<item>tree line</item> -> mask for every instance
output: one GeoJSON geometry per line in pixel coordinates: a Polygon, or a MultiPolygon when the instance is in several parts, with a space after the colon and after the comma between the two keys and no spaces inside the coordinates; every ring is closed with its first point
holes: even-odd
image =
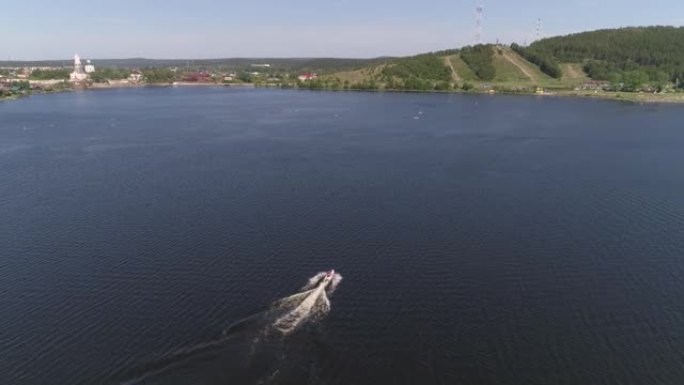
{"type": "MultiPolygon", "coordinates": [[[[444,91],[453,89],[451,69],[445,64],[444,59],[439,56],[449,52],[443,51],[439,53],[431,53],[398,59],[396,59],[386,65],[375,78],[375,83],[383,83],[382,88],[388,90],[401,90],[424,91],[439,90],[444,91]]],[[[362,87],[370,84],[361,84],[362,87]]]]}
{"type": "Polygon", "coordinates": [[[538,66],[542,72],[554,78],[558,79],[562,77],[562,71],[558,63],[550,54],[530,48],[523,47],[515,43],[513,43],[510,48],[528,61],[538,66]]]}
{"type": "Polygon", "coordinates": [[[176,76],[175,72],[170,69],[166,68],[150,68],[142,70],[143,77],[147,83],[156,83],[160,84],[165,83],[171,83],[176,80],[176,76]]]}
{"type": "Polygon", "coordinates": [[[59,79],[66,80],[70,78],[70,70],[66,68],[61,69],[36,69],[31,72],[30,78],[34,80],[48,80],[59,79]]]}
{"type": "Polygon", "coordinates": [[[118,80],[127,79],[131,72],[131,71],[127,69],[115,68],[98,68],[94,73],[90,74],[90,77],[93,82],[99,83],[103,83],[109,80],[118,80]]]}
{"type": "Polygon", "coordinates": [[[386,81],[394,79],[413,82],[416,80],[435,81],[443,81],[447,82],[451,80],[451,70],[445,64],[444,60],[439,56],[435,54],[425,54],[406,58],[398,59],[390,63],[382,69],[381,74],[382,78],[386,81]]]}
{"type": "Polygon", "coordinates": [[[590,77],[599,80],[614,80],[625,77],[632,78],[641,77],[651,82],[659,82],[666,76],[668,81],[680,84],[684,81],[684,27],[658,27],[636,27],[600,30],[544,39],[532,44],[529,48],[542,54],[554,57],[562,62],[584,63],[584,68],[590,77]]]}
{"type": "Polygon", "coordinates": [[[496,75],[496,70],[493,64],[493,57],[494,53],[492,45],[476,45],[474,46],[468,46],[461,49],[460,54],[461,58],[481,80],[490,81],[494,79],[496,75]]]}

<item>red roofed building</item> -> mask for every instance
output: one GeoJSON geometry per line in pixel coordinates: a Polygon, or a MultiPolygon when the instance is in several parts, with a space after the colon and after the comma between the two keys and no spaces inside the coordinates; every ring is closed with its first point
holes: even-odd
{"type": "Polygon", "coordinates": [[[183,81],[188,82],[194,82],[207,83],[212,82],[212,78],[210,73],[205,72],[194,72],[196,73],[191,73],[187,74],[183,77],[183,81]]]}
{"type": "Polygon", "coordinates": [[[314,79],[315,79],[319,76],[315,73],[310,73],[306,72],[308,73],[304,73],[297,78],[301,81],[306,81],[314,79]]]}

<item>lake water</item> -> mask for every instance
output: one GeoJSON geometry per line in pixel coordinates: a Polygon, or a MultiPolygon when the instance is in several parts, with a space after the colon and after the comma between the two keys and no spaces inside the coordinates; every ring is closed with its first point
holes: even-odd
{"type": "Polygon", "coordinates": [[[0,383],[9,384],[118,384],[122,382],[177,384],[521,384],[683,384],[684,376],[684,106],[648,105],[562,98],[434,94],[345,93],[211,88],[151,88],[80,92],[39,96],[0,104],[0,383]],[[263,314],[271,302],[299,291],[310,276],[333,267],[345,277],[330,300],[329,313],[307,323],[294,334],[268,340],[257,334],[263,324],[238,330],[239,338],[226,338],[228,325],[254,314],[263,314]]]}

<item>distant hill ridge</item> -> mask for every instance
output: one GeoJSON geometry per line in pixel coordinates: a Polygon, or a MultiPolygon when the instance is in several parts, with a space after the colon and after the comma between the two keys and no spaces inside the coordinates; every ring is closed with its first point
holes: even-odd
{"type": "MultiPolygon", "coordinates": [[[[451,87],[474,88],[492,88],[505,91],[522,92],[544,88],[561,90],[591,88],[609,88],[614,91],[661,91],[671,87],[684,89],[684,27],[655,26],[606,29],[543,39],[525,47],[515,44],[508,46],[487,44],[390,60],[380,66],[374,65],[360,71],[342,72],[334,75],[340,80],[336,83],[356,81],[360,88],[435,90],[447,89],[445,71],[451,71],[451,87]],[[588,82],[590,79],[609,82],[610,86],[588,82]]],[[[315,87],[328,88],[328,84],[311,84],[315,87]]]]}
{"type": "Polygon", "coordinates": [[[641,70],[646,72],[652,80],[659,75],[666,74],[670,81],[684,80],[684,27],[653,26],[655,27],[633,27],[614,29],[606,29],[543,39],[532,44],[529,48],[552,56],[561,62],[583,62],[589,64],[584,67],[591,77],[596,79],[609,80],[622,72],[641,70]]]}
{"type": "Polygon", "coordinates": [[[434,91],[447,91],[459,88],[464,90],[479,89],[497,89],[501,91],[522,92],[533,92],[539,87],[566,89],[576,86],[587,80],[580,67],[575,64],[573,70],[568,72],[574,76],[561,76],[557,79],[542,72],[538,66],[528,61],[509,47],[493,45],[479,45],[474,47],[465,47],[459,50],[449,50],[390,60],[361,69],[334,73],[304,85],[316,89],[338,88],[434,91]]]}
{"type": "MultiPolygon", "coordinates": [[[[254,64],[269,64],[268,70],[255,67],[254,71],[295,73],[299,71],[318,72],[325,75],[297,85],[314,89],[366,89],[433,90],[447,91],[456,88],[467,90],[474,88],[518,92],[537,92],[541,89],[576,90],[595,87],[606,88],[605,83],[614,91],[660,91],[670,88],[684,88],[684,27],[653,26],[598,30],[542,39],[526,47],[515,44],[509,46],[486,44],[398,58],[384,57],[369,59],[323,58],[237,58],[190,60],[163,60],[138,58],[93,60],[100,67],[142,68],[159,67],[215,68],[248,70],[254,64]],[[605,81],[598,86],[589,79],[605,81]]],[[[69,61],[0,62],[0,66],[31,66],[68,65],[69,61]]]]}
{"type": "MultiPolygon", "coordinates": [[[[273,67],[280,70],[341,70],[360,67],[390,60],[389,56],[369,59],[347,58],[230,58],[208,59],[155,59],[137,58],[115,59],[92,59],[93,63],[101,67],[136,68],[165,67],[206,67],[210,68],[219,67],[248,67],[254,64],[269,64],[273,67]]],[[[66,59],[64,60],[24,61],[0,61],[0,67],[18,67],[29,66],[33,67],[64,66],[70,66],[74,59],[66,59]]]]}

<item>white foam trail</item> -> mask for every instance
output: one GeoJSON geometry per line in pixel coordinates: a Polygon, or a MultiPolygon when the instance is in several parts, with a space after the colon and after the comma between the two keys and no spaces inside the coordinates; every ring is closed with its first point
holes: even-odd
{"type": "Polygon", "coordinates": [[[284,315],[280,317],[273,323],[273,327],[286,335],[293,331],[306,320],[315,316],[317,318],[325,314],[329,311],[330,305],[329,301],[326,295],[324,284],[308,292],[304,299],[295,307],[284,315]]]}
{"type": "Polygon", "coordinates": [[[327,273],[328,272],[319,272],[314,276],[309,279],[307,283],[301,290],[306,291],[315,288],[320,281],[327,273]]]}
{"type": "MultiPolygon", "coordinates": [[[[302,291],[274,302],[266,311],[258,313],[234,323],[225,330],[220,337],[214,340],[178,349],[140,367],[122,385],[133,385],[150,381],[163,377],[175,376],[177,372],[193,365],[202,365],[203,360],[213,360],[231,349],[245,349],[248,351],[240,350],[240,368],[250,367],[252,363],[262,359],[265,353],[267,358],[274,346],[285,341],[287,336],[307,324],[321,320],[331,309],[329,297],[343,278],[336,272],[330,280],[325,280],[326,272],[321,272],[310,278],[302,291]]],[[[265,379],[270,381],[278,375],[280,362],[273,373],[265,379]]]]}
{"type": "Polygon", "coordinates": [[[334,294],[333,293],[341,281],[343,277],[339,274],[335,273],[333,277],[331,283],[327,289],[328,295],[334,294]]]}
{"type": "Polygon", "coordinates": [[[302,292],[289,297],[283,298],[272,305],[272,309],[281,313],[271,326],[276,330],[283,334],[289,334],[308,321],[314,321],[318,320],[327,314],[330,309],[330,302],[328,298],[342,279],[341,275],[335,273],[330,282],[325,282],[324,278],[327,272],[321,272],[312,277],[304,287],[302,292]],[[283,315],[282,311],[286,311],[283,315]]]}

